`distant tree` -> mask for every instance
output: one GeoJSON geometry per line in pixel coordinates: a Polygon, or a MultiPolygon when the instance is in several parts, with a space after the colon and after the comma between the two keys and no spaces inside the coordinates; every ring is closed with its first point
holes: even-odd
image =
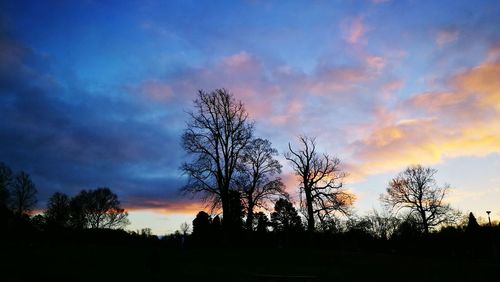
{"type": "Polygon", "coordinates": [[[70,205],[70,199],[65,193],[56,192],[49,198],[46,213],[45,211],[45,216],[47,224],[52,227],[56,227],[60,228],[63,227],[67,227],[69,224],[71,212],[70,205]]]}
{"type": "Polygon", "coordinates": [[[199,90],[198,97],[194,102],[195,111],[190,113],[190,117],[182,137],[182,144],[186,152],[192,156],[192,160],[183,164],[182,169],[188,177],[188,184],[183,188],[184,192],[203,194],[206,200],[211,200],[214,205],[221,203],[224,221],[223,225],[230,223],[227,219],[232,217],[231,212],[229,191],[233,181],[233,176],[243,150],[252,139],[253,124],[248,121],[248,114],[240,101],[235,100],[234,96],[224,89],[217,89],[209,93],[199,90]]]}
{"type": "Polygon", "coordinates": [[[300,186],[301,203],[304,207],[308,231],[313,232],[315,228],[315,217],[321,222],[336,212],[340,212],[346,215],[354,199],[352,195],[343,190],[343,179],[347,173],[340,170],[340,160],[327,154],[319,154],[316,150],[316,145],[315,138],[311,138],[304,136],[300,136],[299,141],[302,147],[297,150],[292,149],[289,143],[289,151],[285,153],[285,157],[292,165],[293,170],[300,178],[300,186]]]}
{"type": "Polygon", "coordinates": [[[393,237],[407,239],[412,239],[419,236],[424,232],[421,227],[420,221],[416,215],[410,213],[405,216],[402,217],[400,222],[394,232],[393,237]]]}
{"type": "Polygon", "coordinates": [[[70,203],[70,227],[77,229],[81,229],[88,228],[88,214],[90,209],[91,195],[90,196],[91,190],[82,190],[79,194],[71,198],[70,203]]]}
{"type": "Polygon", "coordinates": [[[180,225],[180,230],[185,237],[190,231],[191,227],[187,222],[185,222],[180,225]]]}
{"type": "Polygon", "coordinates": [[[13,182],[13,175],[11,170],[7,165],[2,162],[0,162],[0,208],[5,210],[8,206],[9,202],[9,191],[13,182]]]}
{"type": "Polygon", "coordinates": [[[36,196],[37,190],[29,175],[22,170],[20,173],[16,175],[13,181],[11,195],[11,208],[15,214],[19,215],[28,214],[35,206],[37,202],[36,196]]]}
{"type": "Polygon", "coordinates": [[[370,231],[371,227],[371,222],[368,218],[364,217],[352,217],[347,220],[346,225],[346,232],[351,236],[364,236],[364,237],[372,235],[370,231]]]}
{"type": "Polygon", "coordinates": [[[374,237],[377,238],[386,240],[391,238],[396,231],[401,222],[401,220],[395,216],[392,215],[386,212],[384,213],[380,213],[375,210],[363,218],[368,222],[369,222],[367,232],[374,237]]]}
{"type": "Polygon", "coordinates": [[[128,218],[128,214],[120,205],[117,195],[112,192],[109,188],[104,187],[93,190],[83,190],[71,200],[70,205],[73,225],[77,227],[90,228],[122,228],[129,224],[128,218]]]}
{"type": "Polygon", "coordinates": [[[268,230],[268,226],[272,225],[271,224],[268,217],[265,213],[261,212],[259,212],[255,214],[255,220],[254,220],[256,223],[256,231],[261,233],[269,231],[268,230]]]}
{"type": "Polygon", "coordinates": [[[287,232],[292,231],[298,231],[302,230],[302,223],[301,219],[296,210],[293,206],[291,202],[286,199],[282,198],[276,202],[275,206],[275,210],[271,215],[271,220],[273,227],[277,231],[283,231],[287,232]]]}
{"type": "Polygon", "coordinates": [[[449,205],[444,202],[444,199],[450,186],[447,185],[440,187],[436,184],[435,177],[437,170],[419,165],[410,166],[392,179],[386,190],[387,194],[381,196],[382,201],[397,211],[404,210],[408,211],[411,215],[415,215],[421,230],[428,235],[430,229],[438,225],[452,221],[456,219],[456,215],[449,205]]]}
{"type": "Polygon", "coordinates": [[[139,233],[141,237],[148,238],[153,236],[151,228],[142,228],[139,233]]]}
{"type": "Polygon", "coordinates": [[[35,215],[28,219],[30,223],[32,228],[34,228],[40,231],[45,229],[47,225],[47,223],[46,219],[43,215],[39,214],[35,215]]]}
{"type": "Polygon", "coordinates": [[[221,220],[219,216],[220,215],[216,215],[213,219],[210,225],[210,231],[213,233],[217,233],[221,231],[222,229],[222,225],[221,220]]]}
{"type": "Polygon", "coordinates": [[[254,210],[256,207],[265,208],[265,202],[277,196],[288,196],[284,189],[284,185],[279,177],[275,176],[281,172],[281,164],[275,158],[278,154],[277,150],[272,147],[270,141],[258,138],[253,140],[244,148],[236,180],[237,185],[242,191],[246,208],[246,230],[252,230],[254,218],[254,210]]]}
{"type": "Polygon", "coordinates": [[[199,211],[192,223],[193,229],[193,235],[198,236],[207,235],[205,234],[209,233],[210,227],[210,215],[203,211],[199,211]]]}
{"type": "Polygon", "coordinates": [[[471,211],[469,214],[467,227],[466,228],[467,231],[472,232],[470,231],[475,231],[479,229],[479,225],[475,217],[471,211]]]}

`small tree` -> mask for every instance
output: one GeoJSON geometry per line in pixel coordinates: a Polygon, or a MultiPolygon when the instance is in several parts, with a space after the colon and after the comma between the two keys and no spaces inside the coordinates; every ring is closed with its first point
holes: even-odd
{"type": "Polygon", "coordinates": [[[466,231],[471,232],[477,231],[479,229],[479,225],[475,217],[472,212],[469,213],[468,222],[466,227],[466,231]]]}
{"type": "Polygon", "coordinates": [[[192,223],[193,229],[193,235],[196,236],[200,236],[205,235],[209,232],[210,224],[210,215],[203,211],[199,211],[192,223]]]}
{"type": "Polygon", "coordinates": [[[272,225],[271,224],[268,217],[265,213],[261,212],[259,212],[255,214],[255,219],[256,223],[253,224],[256,225],[256,231],[260,233],[263,233],[268,231],[268,226],[272,225]]]}
{"type": "Polygon", "coordinates": [[[254,218],[254,210],[256,207],[265,208],[265,202],[270,200],[275,197],[280,196],[288,196],[284,189],[284,185],[279,177],[275,176],[281,172],[281,164],[275,158],[278,154],[277,150],[272,147],[270,141],[258,138],[251,141],[244,149],[241,159],[241,163],[238,170],[239,174],[236,181],[237,185],[242,191],[246,208],[246,230],[252,230],[254,218]]]}
{"type": "Polygon", "coordinates": [[[271,220],[273,227],[275,231],[282,231],[286,232],[293,231],[298,231],[302,230],[302,223],[301,219],[296,210],[293,206],[291,202],[286,199],[282,198],[276,202],[275,206],[275,210],[271,215],[271,220]]]}
{"type": "Polygon", "coordinates": [[[185,237],[190,231],[191,227],[187,222],[185,222],[180,225],[180,230],[185,237]]]}
{"type": "Polygon", "coordinates": [[[122,228],[129,224],[128,218],[128,214],[125,210],[121,208],[117,195],[112,192],[109,188],[105,187],[94,190],[81,191],[77,196],[72,199],[70,204],[72,215],[72,222],[76,227],[103,228],[122,228]]]}
{"type": "Polygon", "coordinates": [[[380,196],[383,202],[397,211],[404,210],[408,211],[411,215],[415,215],[422,231],[428,235],[430,229],[438,225],[455,220],[455,215],[449,205],[444,202],[445,197],[450,186],[446,185],[441,187],[436,184],[435,177],[437,170],[419,165],[409,166],[409,167],[392,179],[387,188],[387,194],[380,196]]]}
{"type": "Polygon", "coordinates": [[[15,214],[20,215],[26,214],[30,212],[35,206],[37,202],[36,196],[37,190],[29,175],[22,170],[14,179],[12,187],[11,203],[11,207],[15,214]]]}
{"type": "Polygon", "coordinates": [[[45,213],[46,221],[49,226],[56,227],[67,227],[69,223],[70,217],[70,199],[65,193],[56,192],[49,198],[48,202],[47,209],[45,213]]]}

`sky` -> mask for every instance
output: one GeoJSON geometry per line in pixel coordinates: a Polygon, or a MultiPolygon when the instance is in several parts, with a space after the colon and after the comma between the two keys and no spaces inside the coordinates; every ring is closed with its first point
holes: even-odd
{"type": "Polygon", "coordinates": [[[283,156],[289,143],[296,147],[298,135],[316,136],[319,149],[340,158],[346,172],[345,187],[356,195],[355,211],[360,215],[381,207],[379,199],[391,178],[410,164],[430,166],[438,170],[436,177],[439,185],[450,184],[451,190],[446,200],[454,207],[486,218],[486,210],[492,210],[492,219],[500,219],[500,41],[500,6],[498,1],[397,1],[393,0],[339,1],[7,1],[0,3],[0,160],[16,171],[24,170],[30,174],[38,190],[38,209],[44,209],[48,196],[57,191],[73,196],[83,189],[111,187],[128,211],[132,230],[148,227],[160,235],[176,231],[182,222],[190,222],[204,206],[195,198],[183,195],[178,190],[187,182],[178,167],[189,158],[182,150],[180,139],[198,90],[227,89],[243,102],[256,127],[256,136],[269,139],[281,154],[279,159],[284,167],[282,177],[290,194],[297,197],[298,182],[283,156]]]}

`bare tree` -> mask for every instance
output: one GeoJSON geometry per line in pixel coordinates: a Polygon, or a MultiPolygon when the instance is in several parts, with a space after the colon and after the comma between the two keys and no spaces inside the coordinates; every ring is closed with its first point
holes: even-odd
{"type": "Polygon", "coordinates": [[[315,217],[322,221],[337,211],[347,215],[348,209],[354,200],[353,195],[346,192],[343,188],[343,179],[347,173],[340,170],[340,160],[327,154],[319,154],[316,150],[316,145],[315,138],[311,138],[304,136],[300,136],[299,139],[301,146],[299,150],[293,150],[289,142],[289,152],[285,152],[285,158],[291,162],[293,170],[300,178],[300,187],[301,205],[304,207],[308,230],[314,233],[315,225],[315,217]]]}
{"type": "Polygon", "coordinates": [[[428,234],[430,229],[438,225],[449,222],[455,219],[456,214],[449,205],[444,202],[444,198],[449,190],[449,184],[439,188],[434,177],[438,170],[418,165],[414,165],[407,168],[390,181],[389,185],[386,190],[387,194],[381,196],[382,201],[397,211],[404,210],[409,211],[410,215],[416,215],[418,219],[422,231],[428,234]]]}
{"type": "Polygon", "coordinates": [[[18,215],[27,214],[33,209],[37,202],[36,196],[37,190],[29,175],[22,170],[14,179],[12,187],[11,196],[11,207],[14,213],[18,215]]]}
{"type": "Polygon", "coordinates": [[[68,225],[70,217],[70,199],[65,193],[56,192],[49,198],[48,202],[47,209],[45,213],[46,220],[50,227],[65,227],[68,225]]]}
{"type": "Polygon", "coordinates": [[[236,179],[236,184],[242,191],[246,212],[246,226],[247,230],[253,230],[254,212],[255,207],[265,208],[265,202],[277,196],[283,196],[287,198],[288,196],[284,189],[284,185],[279,177],[274,177],[281,172],[281,164],[274,157],[278,155],[277,149],[272,148],[270,141],[258,138],[252,140],[243,152],[240,165],[238,169],[239,173],[236,179]]]}
{"type": "Polygon", "coordinates": [[[180,230],[185,237],[190,231],[191,229],[190,223],[189,225],[187,222],[185,222],[180,225],[180,230]]]}
{"type": "MultiPolygon", "coordinates": [[[[199,91],[198,98],[194,101],[195,111],[190,113],[190,119],[182,137],[182,144],[186,152],[192,156],[192,161],[182,164],[182,169],[188,177],[188,184],[182,189],[186,192],[202,194],[206,200],[210,200],[214,206],[221,204],[224,218],[230,218],[231,209],[229,191],[233,180],[233,176],[242,151],[252,138],[253,124],[248,121],[248,115],[242,103],[238,101],[225,89],[217,89],[209,93],[199,91]]],[[[224,220],[222,225],[228,225],[232,221],[224,220]]]]}
{"type": "Polygon", "coordinates": [[[382,210],[382,213],[380,213],[375,209],[366,216],[364,218],[369,224],[367,231],[368,233],[377,238],[386,240],[391,238],[401,223],[402,220],[391,214],[386,210],[382,210]]]}
{"type": "Polygon", "coordinates": [[[122,228],[129,224],[128,217],[128,213],[120,207],[120,202],[116,194],[114,194],[109,188],[105,187],[94,190],[82,191],[72,199],[70,204],[72,211],[72,217],[71,219],[76,227],[105,228],[122,228]]]}

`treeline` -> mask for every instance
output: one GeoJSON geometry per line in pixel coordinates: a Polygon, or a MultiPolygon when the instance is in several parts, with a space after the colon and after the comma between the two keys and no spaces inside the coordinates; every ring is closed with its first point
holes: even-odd
{"type": "Polygon", "coordinates": [[[34,210],[37,202],[37,190],[35,185],[28,174],[22,171],[16,174],[4,163],[0,163],[1,226],[9,233],[18,234],[32,230],[45,231],[52,231],[94,229],[122,229],[129,223],[127,212],[122,208],[116,194],[106,187],[100,187],[95,189],[83,190],[72,197],[60,192],[55,192],[48,200],[46,209],[39,211],[34,210]]]}
{"type": "MultiPolygon", "coordinates": [[[[291,200],[280,177],[282,166],[277,158],[279,154],[270,141],[255,135],[254,122],[250,120],[244,105],[225,89],[217,89],[210,92],[199,91],[182,137],[182,145],[191,158],[180,167],[189,179],[182,191],[200,196],[210,204],[213,210],[221,211],[222,230],[229,232],[243,228],[248,231],[256,230],[255,220],[268,221],[260,212],[275,204],[291,200]],[[246,222],[242,226],[242,214],[246,222]]],[[[298,145],[288,144],[288,149],[283,155],[296,176],[299,199],[298,212],[303,229],[311,233],[340,229],[339,219],[351,218],[343,225],[350,226],[370,225],[372,229],[379,225],[391,225],[395,222],[412,225],[420,232],[428,234],[440,227],[457,224],[463,217],[461,212],[451,207],[446,200],[450,185],[438,185],[435,179],[437,170],[419,165],[411,165],[390,180],[385,193],[380,197],[385,208],[395,214],[386,219],[378,216],[376,221],[365,219],[353,224],[353,204],[357,196],[346,190],[344,180],[347,174],[343,169],[340,159],[328,153],[319,151],[315,137],[303,135],[298,137],[298,145]]],[[[279,230],[280,226],[276,222],[273,227],[279,230]]]]}

